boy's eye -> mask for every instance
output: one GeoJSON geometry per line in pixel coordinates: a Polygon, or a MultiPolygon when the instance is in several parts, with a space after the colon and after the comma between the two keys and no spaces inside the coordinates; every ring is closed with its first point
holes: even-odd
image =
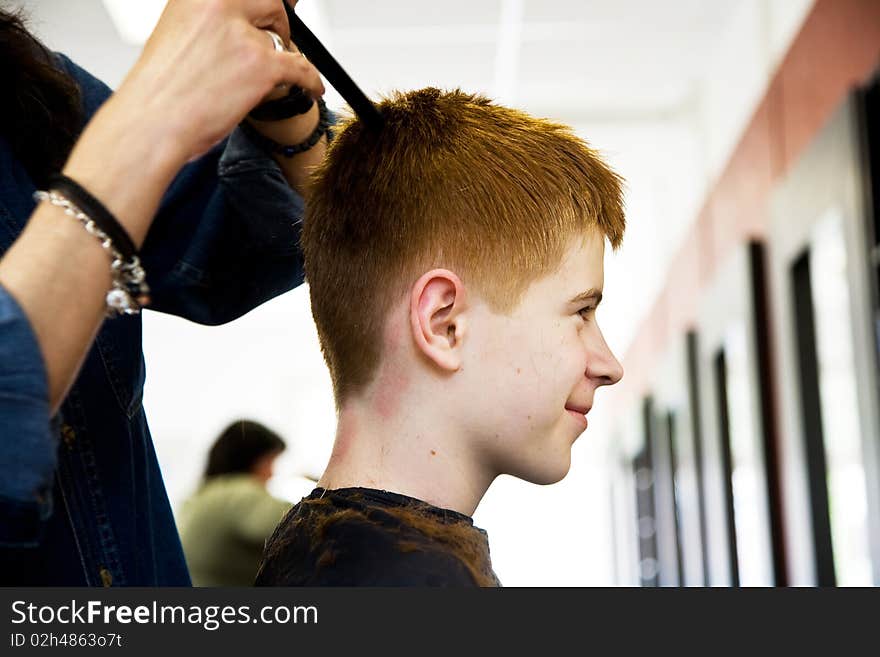
{"type": "Polygon", "coordinates": [[[578,313],[584,320],[588,319],[588,315],[589,315],[595,311],[595,306],[588,306],[579,310],[578,313]]]}

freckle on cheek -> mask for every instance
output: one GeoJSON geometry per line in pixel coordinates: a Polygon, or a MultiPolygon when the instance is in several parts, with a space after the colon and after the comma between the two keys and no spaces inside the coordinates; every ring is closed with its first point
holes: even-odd
{"type": "Polygon", "coordinates": [[[521,369],[520,368],[516,368],[516,373],[519,374],[521,373],[521,369]]]}
{"type": "Polygon", "coordinates": [[[436,451],[432,449],[431,451],[430,449],[430,452],[432,456],[436,456],[436,451]]]}

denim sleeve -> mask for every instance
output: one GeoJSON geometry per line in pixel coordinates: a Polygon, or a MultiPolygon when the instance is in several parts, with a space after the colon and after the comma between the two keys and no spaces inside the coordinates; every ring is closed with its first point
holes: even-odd
{"type": "Polygon", "coordinates": [[[276,162],[255,145],[237,128],[227,139],[203,157],[184,168],[168,191],[142,250],[153,298],[151,309],[178,315],[203,324],[220,324],[239,317],[258,305],[302,283],[304,276],[299,240],[304,206],[303,200],[288,184],[276,162]]]}
{"type": "Polygon", "coordinates": [[[57,457],[57,442],[51,427],[47,373],[37,339],[23,310],[6,290],[0,285],[0,546],[25,546],[35,544],[39,539],[43,524],[51,513],[51,488],[57,457]]]}
{"type": "MultiPolygon", "coordinates": [[[[260,304],[303,283],[303,268],[299,239],[304,205],[301,197],[289,187],[277,163],[254,144],[238,128],[231,135],[202,157],[184,167],[167,190],[141,252],[152,293],[151,309],[177,315],[202,324],[220,324],[239,317],[260,304]]],[[[62,65],[77,81],[81,89],[85,118],[89,119],[111,93],[109,88],[62,54],[56,53],[62,65]]]]}

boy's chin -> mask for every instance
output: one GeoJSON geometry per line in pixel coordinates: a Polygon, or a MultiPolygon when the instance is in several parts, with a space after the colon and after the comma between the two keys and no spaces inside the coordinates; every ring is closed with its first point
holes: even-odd
{"type": "Polygon", "coordinates": [[[541,485],[548,485],[557,483],[566,477],[569,471],[571,465],[570,452],[556,462],[546,461],[542,463],[536,464],[526,472],[516,475],[519,478],[534,484],[541,485]]]}

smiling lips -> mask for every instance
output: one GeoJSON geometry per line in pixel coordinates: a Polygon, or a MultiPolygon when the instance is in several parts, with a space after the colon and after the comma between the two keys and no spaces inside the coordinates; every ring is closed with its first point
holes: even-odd
{"type": "Polygon", "coordinates": [[[589,423],[587,421],[586,414],[589,412],[590,408],[585,406],[579,406],[568,404],[565,408],[577,421],[585,426],[589,423]]]}

